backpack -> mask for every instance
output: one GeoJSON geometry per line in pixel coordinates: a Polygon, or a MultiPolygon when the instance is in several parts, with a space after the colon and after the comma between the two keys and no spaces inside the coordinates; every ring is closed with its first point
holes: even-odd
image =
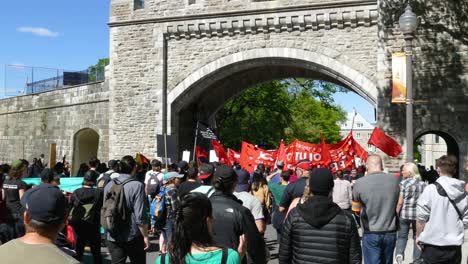
{"type": "Polygon", "coordinates": [[[96,192],[95,197],[95,199],[93,203],[86,204],[82,204],[78,199],[78,204],[71,209],[69,213],[68,220],[71,224],[78,223],[76,222],[84,221],[90,223],[99,223],[99,213],[96,208],[96,203],[98,202],[99,198],[99,192],[96,192]]]}
{"type": "Polygon", "coordinates": [[[150,206],[150,213],[151,217],[155,222],[155,228],[159,230],[160,230],[165,226],[166,222],[167,213],[166,212],[165,200],[165,195],[168,188],[164,186],[162,186],[159,192],[152,201],[152,202],[150,206]]]}
{"type": "Polygon", "coordinates": [[[116,178],[113,180],[113,184],[108,191],[104,198],[103,206],[101,210],[101,217],[100,221],[103,228],[111,233],[116,233],[120,231],[127,226],[130,219],[129,209],[127,208],[124,189],[124,185],[129,182],[136,180],[131,178],[119,183],[116,178]]]}
{"type": "Polygon", "coordinates": [[[108,174],[106,173],[104,173],[102,178],[98,181],[97,186],[98,188],[102,189],[111,181],[111,177],[110,176],[114,173],[116,172],[113,172],[108,174]]]}
{"type": "Polygon", "coordinates": [[[161,172],[159,172],[159,173],[151,175],[151,176],[148,181],[147,187],[147,192],[150,197],[154,197],[159,193],[160,189],[160,183],[157,176],[161,174],[161,172]]]}

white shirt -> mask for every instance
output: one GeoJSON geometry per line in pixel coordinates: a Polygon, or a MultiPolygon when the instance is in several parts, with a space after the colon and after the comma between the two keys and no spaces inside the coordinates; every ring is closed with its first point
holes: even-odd
{"type": "Polygon", "coordinates": [[[247,192],[234,192],[233,194],[240,200],[242,201],[244,207],[245,207],[250,210],[255,220],[265,219],[264,218],[264,216],[262,206],[260,202],[256,197],[251,194],[247,192]]]}
{"type": "Polygon", "coordinates": [[[145,185],[148,185],[148,182],[151,177],[155,175],[157,175],[157,178],[160,183],[164,182],[163,181],[163,178],[164,174],[160,172],[151,170],[150,170],[146,172],[144,181],[145,185]]]}
{"type": "Polygon", "coordinates": [[[333,195],[333,202],[337,204],[341,209],[350,209],[351,207],[352,195],[351,183],[349,181],[342,179],[338,179],[338,178],[334,180],[333,195]]]}
{"type": "Polygon", "coordinates": [[[417,219],[426,222],[424,229],[418,239],[423,243],[439,246],[458,246],[463,244],[464,240],[464,228],[468,228],[468,196],[464,189],[466,182],[446,176],[441,176],[436,180],[444,189],[449,197],[454,200],[463,217],[463,221],[459,219],[458,214],[448,198],[440,196],[435,185],[431,184],[425,188],[418,200],[416,209],[417,219]]]}

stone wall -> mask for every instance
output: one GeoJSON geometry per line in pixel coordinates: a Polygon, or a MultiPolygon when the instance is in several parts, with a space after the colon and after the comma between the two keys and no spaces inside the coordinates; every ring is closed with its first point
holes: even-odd
{"type": "Polygon", "coordinates": [[[66,154],[67,160],[72,161],[74,135],[81,129],[90,128],[96,131],[99,135],[98,157],[104,160],[108,160],[108,116],[109,110],[108,83],[100,82],[92,84],[68,88],[35,94],[5,99],[0,100],[0,163],[7,162],[9,163],[15,159],[22,158],[30,160],[44,152],[47,160],[51,143],[57,143],[57,158],[61,159],[66,154]]]}
{"type": "MultiPolygon", "coordinates": [[[[288,61],[288,53],[310,52],[321,58],[314,61],[319,69],[321,62],[340,68],[352,69],[356,74],[346,71],[348,76],[329,75],[330,79],[337,81],[344,77],[363,83],[365,79],[373,88],[366,87],[362,89],[375,89],[376,57],[378,38],[377,31],[378,7],[370,1],[354,1],[354,6],[328,6],[323,4],[298,10],[285,10],[273,13],[259,9],[256,15],[243,15],[240,11],[244,11],[256,4],[249,1],[236,1],[243,6],[232,7],[234,3],[219,1],[205,1],[212,9],[204,9],[204,15],[199,17],[188,16],[171,20],[170,15],[183,15],[185,8],[172,1],[170,7],[159,6],[168,20],[149,20],[139,21],[140,16],[119,17],[121,13],[134,3],[132,1],[113,1],[111,11],[111,82],[110,106],[111,110],[110,135],[110,153],[114,156],[120,156],[128,153],[141,152],[150,157],[156,156],[156,134],[162,133],[162,105],[163,71],[166,62],[167,69],[168,112],[185,107],[191,109],[190,104],[198,100],[202,93],[218,99],[216,104],[221,104],[234,95],[234,92],[226,92],[227,96],[219,96],[214,90],[203,87],[200,93],[190,94],[194,87],[183,87],[184,91],[172,92],[188,79],[196,79],[200,69],[209,64],[221,61],[228,56],[243,57],[250,51],[272,56],[276,50],[288,50],[292,52],[283,52],[283,61],[288,61]],[[207,14],[211,11],[230,11],[229,7],[240,12],[233,14],[207,14]],[[167,41],[167,62],[164,61],[163,51],[164,41],[167,41]],[[363,4],[357,7],[356,2],[363,4]]],[[[178,122],[171,122],[171,113],[168,113],[168,133],[177,134],[179,130],[185,130],[184,140],[189,141],[192,129],[193,117],[187,118],[186,127],[181,127],[178,122]]],[[[144,10],[138,10],[134,13],[148,13],[150,18],[158,18],[158,14],[149,12],[155,9],[154,2],[146,1],[144,10]]],[[[205,105],[188,111],[190,115],[197,115],[201,108],[212,110],[217,108],[208,106],[213,102],[199,102],[205,105]]],[[[237,73],[241,65],[232,65],[232,70],[223,69],[227,82],[234,82],[227,75],[237,73]]],[[[270,72],[269,78],[293,77],[283,75],[291,68],[284,67],[282,74],[280,68],[274,73],[270,72]]],[[[291,3],[286,1],[275,1],[274,7],[265,3],[257,3],[271,9],[291,3]]],[[[319,3],[319,1],[293,1],[296,8],[299,2],[303,4],[319,3]]],[[[250,86],[236,87],[223,87],[224,90],[235,89],[240,91],[250,86]]],[[[295,65],[299,68],[307,68],[306,65],[295,65]]],[[[160,5],[167,5],[166,1],[159,1],[160,5]]],[[[212,113],[199,113],[205,117],[212,113]]],[[[374,100],[377,96],[371,96],[369,100],[374,100]]],[[[220,70],[215,66],[209,69],[220,70]]],[[[263,65],[267,70],[270,65],[263,65]]],[[[376,91],[368,91],[371,95],[376,91]]],[[[178,116],[178,112],[172,114],[178,116]]]]}
{"type": "MultiPolygon", "coordinates": [[[[467,102],[468,92],[468,2],[456,0],[441,1],[433,0],[410,1],[413,9],[419,19],[419,25],[413,44],[414,55],[413,60],[414,119],[414,128],[415,138],[429,132],[439,133],[444,136],[450,137],[458,143],[461,162],[468,158],[468,134],[464,131],[468,130],[468,106],[467,102]]],[[[405,104],[397,105],[390,103],[391,91],[391,53],[404,51],[404,39],[398,27],[398,19],[404,10],[403,1],[380,1],[379,6],[380,17],[379,24],[379,55],[378,83],[382,92],[379,101],[378,121],[380,125],[403,141],[406,134],[405,125],[405,104]]],[[[462,162],[459,167],[463,173],[462,162]]]]}

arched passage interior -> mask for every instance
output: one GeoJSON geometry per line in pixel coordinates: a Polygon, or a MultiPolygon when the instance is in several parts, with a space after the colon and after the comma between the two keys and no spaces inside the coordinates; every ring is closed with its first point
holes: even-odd
{"type": "Polygon", "coordinates": [[[170,134],[176,135],[179,154],[183,150],[192,150],[193,146],[195,127],[197,120],[212,124],[217,111],[222,108],[227,101],[256,84],[270,80],[297,77],[330,81],[357,93],[375,106],[377,101],[377,90],[374,84],[356,71],[332,59],[316,53],[286,49],[269,50],[259,49],[231,55],[213,62],[193,73],[182,82],[177,85],[169,94],[168,99],[170,115],[170,134]]]}
{"type": "Polygon", "coordinates": [[[432,131],[427,131],[421,134],[416,137],[416,143],[421,139],[421,145],[417,147],[419,147],[421,152],[422,158],[421,163],[429,168],[432,164],[436,169],[436,160],[443,155],[454,155],[460,162],[460,156],[459,147],[457,142],[454,137],[447,133],[442,131],[434,130],[430,130],[432,131]]]}
{"type": "Polygon", "coordinates": [[[97,157],[98,152],[99,140],[99,134],[94,130],[90,128],[82,129],[75,133],[74,138],[73,156],[72,171],[72,176],[77,175],[78,170],[81,163],[87,163],[93,157],[97,157]]]}

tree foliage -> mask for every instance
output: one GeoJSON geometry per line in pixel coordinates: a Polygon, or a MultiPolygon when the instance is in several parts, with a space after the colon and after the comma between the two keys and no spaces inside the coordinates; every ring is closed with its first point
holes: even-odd
{"type": "Polygon", "coordinates": [[[109,62],[110,64],[109,58],[104,58],[98,60],[97,64],[88,67],[88,79],[90,82],[104,80],[105,68],[105,66],[109,65],[109,62]]]}
{"type": "Polygon", "coordinates": [[[324,135],[327,143],[336,143],[341,139],[338,122],[344,121],[346,117],[344,110],[333,102],[333,94],[344,89],[332,83],[327,82],[302,79],[287,79],[285,80],[275,80],[259,84],[247,90],[237,97],[229,101],[216,116],[217,126],[220,138],[225,147],[239,149],[242,140],[250,142],[269,148],[276,148],[282,138],[287,144],[295,139],[313,143],[320,143],[320,132],[324,135]]]}

